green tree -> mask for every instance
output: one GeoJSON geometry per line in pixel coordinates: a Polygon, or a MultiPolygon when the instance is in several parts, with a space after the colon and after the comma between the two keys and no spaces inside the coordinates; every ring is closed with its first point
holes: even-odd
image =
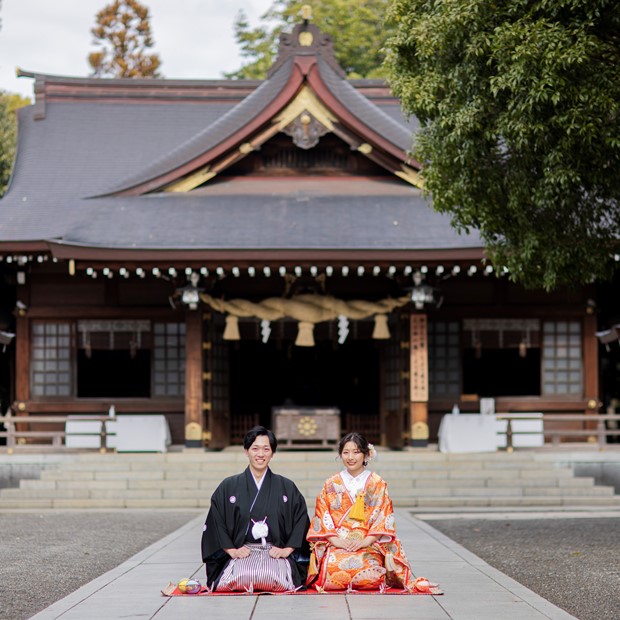
{"type": "Polygon", "coordinates": [[[22,97],[18,94],[0,91],[0,197],[4,194],[7,188],[12,170],[13,163],[15,155],[17,127],[15,111],[19,108],[31,104],[30,99],[22,97]]]}
{"type": "MultiPolygon", "coordinates": [[[[335,58],[350,78],[384,77],[385,72],[382,66],[385,56],[383,48],[388,35],[383,20],[390,0],[358,0],[353,3],[349,0],[313,0],[312,5],[312,22],[333,39],[335,58]]],[[[310,2],[301,0],[276,0],[261,18],[262,26],[251,27],[243,10],[238,14],[234,26],[236,40],[241,49],[241,56],[248,61],[238,70],[224,75],[231,78],[263,79],[277,56],[279,36],[282,32],[289,31],[300,21],[301,6],[310,2]]]]}
{"type": "Polygon", "coordinates": [[[93,75],[97,77],[133,78],[138,77],[160,77],[158,70],[161,64],[158,54],[146,54],[147,50],[153,46],[149,9],[136,0],[115,0],[96,14],[96,25],[91,31],[95,39],[95,44],[101,45],[100,50],[89,54],[88,61],[93,70],[93,75]]]}
{"type": "Polygon", "coordinates": [[[584,283],[610,275],[620,232],[620,4],[609,0],[393,0],[387,18],[394,28],[386,63],[391,83],[405,110],[421,119],[422,129],[415,139],[413,151],[423,166],[423,176],[437,211],[449,213],[457,230],[480,229],[490,258],[499,269],[508,268],[511,278],[530,287],[556,288],[561,285],[584,283]]]}

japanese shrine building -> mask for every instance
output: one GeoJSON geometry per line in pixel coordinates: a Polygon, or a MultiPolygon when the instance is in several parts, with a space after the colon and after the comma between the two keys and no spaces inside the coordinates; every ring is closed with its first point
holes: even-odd
{"type": "Polygon", "coordinates": [[[236,443],[255,420],[270,426],[272,408],[283,405],[339,408],[342,430],[361,430],[374,440],[394,448],[435,438],[440,418],[456,404],[464,411],[479,411],[481,397],[493,397],[499,412],[596,413],[599,392],[596,329],[588,289],[548,293],[524,290],[487,266],[479,236],[456,234],[446,216],[435,212],[419,187],[418,164],[408,154],[416,124],[405,119],[396,100],[381,80],[347,80],[332,56],[331,40],[306,22],[282,39],[279,57],[265,81],[70,78],[21,72],[35,79],[35,104],[20,110],[17,158],[9,189],[0,202],[0,241],[3,329],[17,333],[2,359],[3,401],[26,413],[106,413],[112,404],[118,413],[166,414],[175,444],[219,448],[236,443]]]}

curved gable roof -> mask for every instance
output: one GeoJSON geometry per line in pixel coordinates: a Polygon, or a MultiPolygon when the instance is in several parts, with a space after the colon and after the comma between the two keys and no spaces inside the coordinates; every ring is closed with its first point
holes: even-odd
{"type": "Polygon", "coordinates": [[[208,180],[208,168],[225,154],[228,159],[218,164],[220,170],[253,149],[248,142],[271,124],[280,112],[294,100],[304,85],[308,85],[316,97],[335,118],[337,124],[346,128],[348,142],[369,145],[368,153],[376,148],[382,155],[373,154],[371,158],[394,171],[399,170],[404,163],[419,170],[419,165],[407,156],[411,141],[409,129],[398,122],[359,92],[344,78],[344,74],[335,62],[331,49],[331,41],[313,25],[301,24],[296,27],[292,34],[283,38],[280,55],[265,81],[253,92],[219,119],[176,148],[136,173],[97,195],[139,195],[159,190],[203,169],[208,180]],[[296,44],[296,37],[312,32],[315,45],[296,44]],[[235,155],[229,156],[235,149],[239,150],[235,155]]]}
{"type": "Polygon", "coordinates": [[[256,118],[262,110],[271,105],[290,81],[293,65],[292,60],[284,66],[272,80],[263,82],[256,90],[214,122],[190,139],[154,162],[139,173],[125,179],[100,195],[108,195],[122,193],[137,187],[142,189],[137,193],[144,193],[165,182],[160,179],[172,176],[178,176],[185,173],[184,169],[188,164],[193,168],[202,164],[201,157],[212,152],[225,141],[236,134],[242,134],[254,125],[256,118]]]}
{"type": "MultiPolygon", "coordinates": [[[[411,135],[408,129],[396,121],[383,110],[371,102],[346,80],[342,79],[324,59],[318,59],[318,66],[321,79],[327,89],[342,106],[356,119],[363,123],[369,131],[375,133],[405,153],[411,148],[411,135]]],[[[327,101],[322,102],[331,107],[327,101]]]]}

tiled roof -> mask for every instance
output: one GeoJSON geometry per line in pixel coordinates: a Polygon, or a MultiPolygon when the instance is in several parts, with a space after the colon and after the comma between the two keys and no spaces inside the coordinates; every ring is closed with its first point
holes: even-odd
{"type": "Polygon", "coordinates": [[[340,78],[332,68],[323,60],[319,58],[318,63],[321,77],[323,81],[340,102],[371,130],[382,136],[406,152],[411,148],[411,137],[408,131],[403,131],[403,125],[379,107],[372,103],[355,89],[349,82],[340,78]]]}
{"type": "MultiPolygon", "coordinates": [[[[48,240],[96,248],[195,249],[309,249],[404,250],[481,248],[479,235],[459,235],[450,227],[449,217],[434,212],[419,190],[393,177],[389,180],[351,178],[291,179],[221,179],[188,193],[95,197],[158,174],[203,152],[269,103],[289,77],[290,65],[285,65],[239,104],[219,100],[161,101],[133,98],[130,104],[111,99],[47,97],[44,118],[35,121],[35,105],[20,110],[18,156],[9,191],[0,201],[0,242],[48,240]]],[[[321,75],[330,89],[365,124],[407,150],[411,134],[396,104],[384,99],[376,106],[335,74],[329,66],[320,66],[321,75]]]]}
{"type": "Polygon", "coordinates": [[[288,81],[293,64],[291,59],[275,74],[271,80],[266,81],[241,102],[229,110],[183,143],[163,155],[138,173],[122,180],[115,186],[110,188],[105,193],[112,194],[134,186],[162,175],[183,164],[190,162],[194,159],[220,143],[241,127],[245,125],[269,105],[288,81]]]}

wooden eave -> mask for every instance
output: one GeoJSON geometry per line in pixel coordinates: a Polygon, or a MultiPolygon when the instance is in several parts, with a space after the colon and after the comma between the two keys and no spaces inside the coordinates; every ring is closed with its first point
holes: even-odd
{"type": "Polygon", "coordinates": [[[35,120],[43,120],[46,115],[46,103],[51,102],[91,102],[122,103],[126,105],[150,103],[203,103],[207,101],[211,103],[237,103],[250,94],[261,84],[259,80],[177,80],[149,78],[126,78],[122,79],[69,77],[44,74],[18,69],[17,76],[35,79],[35,120]]]}
{"type": "Polygon", "coordinates": [[[483,248],[398,250],[338,249],[253,249],[249,250],[233,249],[164,249],[160,250],[146,249],[100,248],[49,243],[48,248],[52,256],[61,260],[120,262],[124,263],[136,261],[177,264],[182,263],[190,263],[201,264],[207,262],[229,263],[241,266],[259,263],[314,263],[365,262],[390,262],[403,263],[423,261],[434,262],[445,262],[463,260],[481,261],[484,256],[483,248]]]}
{"type": "Polygon", "coordinates": [[[17,69],[17,76],[35,79],[34,90],[35,94],[34,111],[34,120],[45,120],[48,102],[94,102],[121,103],[125,105],[152,103],[166,104],[171,102],[189,103],[209,101],[213,103],[222,102],[238,102],[253,92],[261,82],[256,80],[171,80],[140,78],[111,79],[107,78],[76,78],[43,74],[17,69]]]}
{"type": "Polygon", "coordinates": [[[0,255],[23,254],[50,253],[50,245],[48,241],[42,240],[29,240],[25,241],[0,241],[0,255]]]}

